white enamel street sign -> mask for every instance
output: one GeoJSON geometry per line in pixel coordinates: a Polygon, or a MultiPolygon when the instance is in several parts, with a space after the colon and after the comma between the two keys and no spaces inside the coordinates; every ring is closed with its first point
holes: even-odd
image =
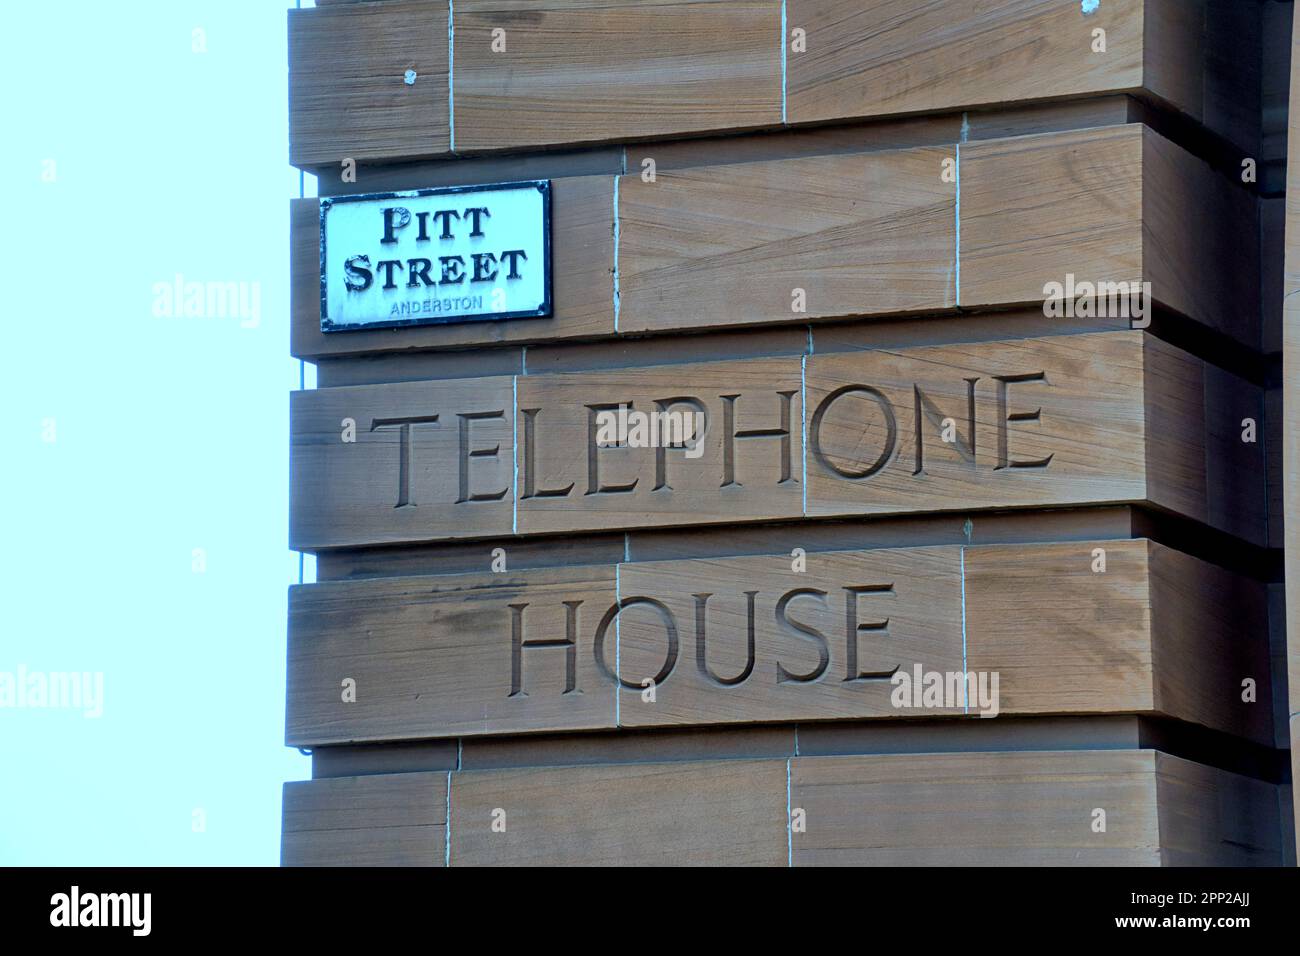
{"type": "Polygon", "coordinates": [[[324,198],[320,202],[321,330],[328,332],[551,315],[550,190],[549,181],[524,182],[324,198]]]}

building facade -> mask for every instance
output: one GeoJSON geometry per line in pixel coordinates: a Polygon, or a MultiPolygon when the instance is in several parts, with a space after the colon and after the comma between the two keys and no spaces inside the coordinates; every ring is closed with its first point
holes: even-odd
{"type": "Polygon", "coordinates": [[[292,355],[316,365],[317,387],[291,395],[291,547],[317,555],[317,581],[290,589],[286,743],[313,752],[313,780],[285,784],[284,864],[526,865],[1295,864],[1290,737],[1300,681],[1300,594],[1282,515],[1297,506],[1291,413],[1300,208],[1287,208],[1287,152],[1292,6],[1270,0],[321,0],[289,17],[290,161],[317,176],[320,198],[292,202],[292,355]]]}

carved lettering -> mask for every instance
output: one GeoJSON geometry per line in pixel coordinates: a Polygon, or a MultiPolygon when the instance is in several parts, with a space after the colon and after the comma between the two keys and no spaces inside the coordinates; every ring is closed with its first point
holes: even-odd
{"type": "Polygon", "coordinates": [[[891,404],[886,396],[876,388],[865,385],[847,385],[835,390],[820,403],[812,419],[809,439],[814,457],[821,466],[838,477],[855,481],[869,478],[880,471],[893,456],[897,442],[897,421],[891,404]],[[886,427],[886,438],[879,456],[872,464],[859,471],[851,471],[840,468],[828,459],[822,448],[820,433],[825,415],[836,401],[848,394],[865,394],[878,404],[883,413],[886,427]]]}
{"type": "Polygon", "coordinates": [[[693,595],[695,603],[696,653],[697,668],[700,674],[709,680],[721,686],[727,687],[739,685],[748,679],[754,670],[756,651],[755,601],[758,591],[746,591],[747,607],[747,663],[738,675],[728,678],[718,676],[709,666],[707,662],[706,639],[707,629],[707,602],[712,595],[708,593],[698,593],[693,595]]]}
{"type": "Polygon", "coordinates": [[[641,596],[625,599],[611,606],[602,618],[596,630],[593,651],[597,665],[603,673],[626,688],[640,690],[644,687],[640,680],[632,681],[625,680],[607,665],[604,646],[610,625],[629,607],[646,606],[653,608],[662,620],[666,636],[666,652],[664,662],[658,673],[649,679],[656,685],[662,685],[672,673],[676,665],[679,647],[678,632],[675,620],[669,608],[662,602],[653,598],[641,596]]]}
{"type": "Polygon", "coordinates": [[[579,600],[563,601],[566,612],[565,638],[561,639],[543,639],[525,640],[523,636],[524,626],[523,622],[524,610],[529,606],[527,602],[507,605],[511,611],[511,686],[510,697],[528,696],[523,687],[523,650],[528,649],[563,647],[566,652],[566,680],[564,694],[578,691],[576,679],[578,619],[578,609],[583,602],[579,600]]]}
{"type": "Polygon", "coordinates": [[[737,394],[722,395],[724,420],[723,449],[724,454],[722,487],[742,484],[735,478],[735,441],[739,439],[757,439],[778,438],[780,442],[780,458],[781,476],[777,484],[791,481],[791,405],[794,391],[781,391],[776,393],[780,399],[779,412],[779,425],[774,428],[737,431],[735,427],[735,403],[741,396],[737,394]]]}
{"type": "Polygon", "coordinates": [[[437,424],[439,415],[431,415],[400,418],[372,419],[370,431],[374,432],[393,427],[399,428],[399,477],[397,501],[395,507],[413,506],[410,491],[410,480],[412,456],[412,426],[420,424],[437,424]]]}

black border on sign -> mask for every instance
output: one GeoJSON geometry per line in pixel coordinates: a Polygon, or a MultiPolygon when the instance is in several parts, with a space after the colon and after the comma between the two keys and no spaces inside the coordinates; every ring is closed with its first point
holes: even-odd
{"type": "Polygon", "coordinates": [[[320,248],[320,328],[322,333],[361,331],[432,325],[442,325],[521,318],[540,318],[552,315],[551,194],[551,180],[532,180],[514,182],[440,187],[416,190],[384,192],[319,198],[320,248]],[[418,198],[426,196],[506,190],[511,189],[537,189],[542,195],[542,235],[544,287],[542,305],[536,309],[511,312],[395,319],[346,325],[334,323],[327,315],[326,237],[326,217],[333,205],[348,202],[418,198]]]}

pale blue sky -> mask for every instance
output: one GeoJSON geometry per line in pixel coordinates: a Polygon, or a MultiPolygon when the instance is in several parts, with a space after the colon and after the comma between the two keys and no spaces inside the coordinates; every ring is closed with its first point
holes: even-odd
{"type": "Polygon", "coordinates": [[[136,0],[128,5],[66,0],[6,6],[0,37],[0,79],[6,92],[0,225],[4,359],[0,380],[4,546],[0,551],[0,670],[104,672],[103,716],[93,720],[71,710],[0,707],[0,865],[276,864],[281,782],[309,776],[309,760],[283,745],[286,586],[298,578],[298,558],[286,549],[288,391],[298,385],[298,364],[288,357],[288,203],[298,192],[298,175],[287,165],[285,10],[294,0],[136,0]],[[173,284],[178,273],[188,281],[258,283],[261,316],[158,316],[155,283],[173,284]],[[206,571],[193,571],[195,548],[206,554],[206,571]],[[204,833],[192,829],[196,807],[206,816],[204,833]],[[194,52],[196,27],[207,52],[194,52]]]}

